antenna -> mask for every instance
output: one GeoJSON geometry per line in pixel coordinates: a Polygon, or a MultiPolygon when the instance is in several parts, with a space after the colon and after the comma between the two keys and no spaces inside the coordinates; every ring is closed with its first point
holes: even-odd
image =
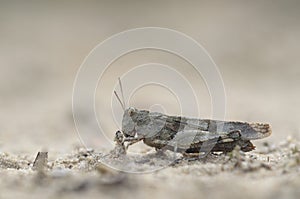
{"type": "Polygon", "coordinates": [[[114,93],[118,100],[120,104],[124,111],[125,111],[125,107],[118,95],[116,91],[114,91],[114,93]]]}
{"type": "Polygon", "coordinates": [[[119,80],[119,84],[121,92],[123,104],[124,106],[124,110],[126,107],[126,105],[124,95],[123,89],[120,77],[117,79],[119,80]]]}

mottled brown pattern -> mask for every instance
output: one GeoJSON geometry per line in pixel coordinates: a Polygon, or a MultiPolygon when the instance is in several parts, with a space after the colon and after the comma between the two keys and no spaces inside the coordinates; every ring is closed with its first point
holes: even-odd
{"type": "Polygon", "coordinates": [[[146,145],[153,147],[157,149],[171,150],[179,152],[196,153],[203,152],[231,152],[236,146],[240,146],[241,150],[247,152],[256,148],[249,140],[260,139],[269,136],[271,133],[271,128],[269,124],[252,123],[231,121],[225,121],[189,118],[177,116],[170,116],[145,110],[140,110],[131,107],[124,111],[122,126],[123,132],[126,138],[124,141],[130,145],[138,141],[143,140],[146,145]]]}

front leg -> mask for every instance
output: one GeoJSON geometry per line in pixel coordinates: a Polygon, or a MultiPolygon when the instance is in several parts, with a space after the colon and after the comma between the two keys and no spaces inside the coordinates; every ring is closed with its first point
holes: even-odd
{"type": "Polygon", "coordinates": [[[115,140],[115,148],[110,152],[113,158],[117,158],[121,156],[126,154],[126,149],[124,143],[124,137],[122,132],[121,131],[117,131],[115,135],[114,142],[115,140]]]}

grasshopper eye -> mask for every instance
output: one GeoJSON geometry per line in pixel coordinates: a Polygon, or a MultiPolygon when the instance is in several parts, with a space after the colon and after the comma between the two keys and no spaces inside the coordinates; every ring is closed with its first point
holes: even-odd
{"type": "Polygon", "coordinates": [[[130,109],[129,107],[128,114],[130,117],[133,116],[135,109],[131,107],[130,109]]]}

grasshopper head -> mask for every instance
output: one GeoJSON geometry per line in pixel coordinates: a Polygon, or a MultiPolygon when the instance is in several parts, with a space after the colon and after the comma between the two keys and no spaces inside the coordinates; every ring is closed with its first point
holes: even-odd
{"type": "Polygon", "coordinates": [[[139,111],[136,108],[130,107],[124,111],[122,123],[122,130],[125,137],[135,137],[136,133],[136,122],[135,117],[139,111]]]}

